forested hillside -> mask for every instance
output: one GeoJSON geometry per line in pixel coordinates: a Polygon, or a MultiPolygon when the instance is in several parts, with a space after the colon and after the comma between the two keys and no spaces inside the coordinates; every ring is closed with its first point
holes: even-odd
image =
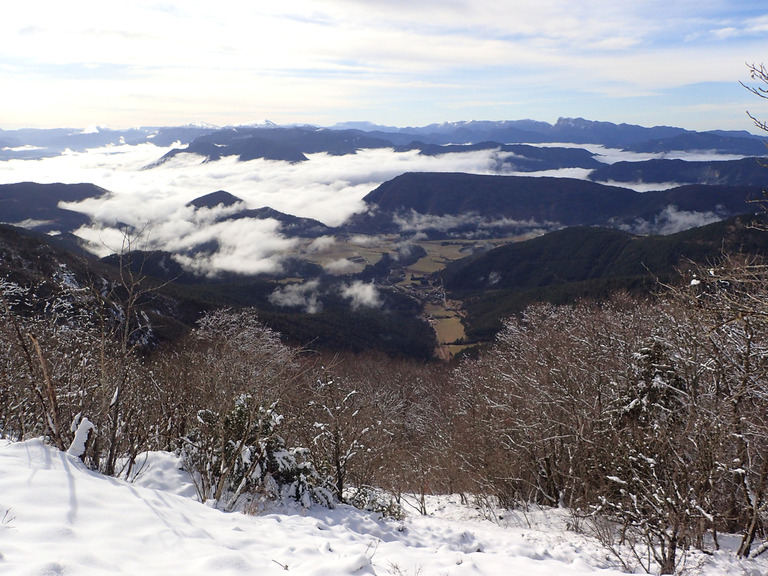
{"type": "MultiPolygon", "coordinates": [[[[397,516],[398,494],[458,492],[492,498],[504,507],[535,502],[542,506],[567,506],[617,555],[613,526],[636,554],[650,554],[646,563],[670,574],[691,547],[713,552],[722,532],[739,534],[739,556],[760,552],[764,545],[762,513],[767,498],[765,390],[768,343],[768,281],[763,263],[732,258],[688,270],[680,288],[663,290],[653,300],[621,295],[596,303],[531,305],[521,316],[508,318],[494,344],[456,366],[389,359],[372,354],[326,357],[283,344],[252,309],[208,311],[191,332],[172,343],[154,343],[139,304],[155,288],[116,279],[108,295],[77,284],[69,274],[52,277],[48,293],[35,292],[9,279],[2,282],[0,431],[11,440],[43,435],[54,446],[80,457],[87,466],[109,475],[129,471],[145,449],[177,451],[201,498],[226,509],[255,506],[263,499],[295,499],[302,503],[344,501],[397,516]]],[[[643,564],[638,557],[619,555],[629,568],[643,564]]]]}
{"type": "Polygon", "coordinates": [[[451,297],[464,301],[468,339],[488,340],[501,327],[504,318],[520,313],[532,302],[571,303],[581,299],[600,301],[614,293],[624,291],[637,295],[657,294],[662,285],[677,285],[681,280],[681,276],[697,266],[718,261],[725,254],[740,254],[747,258],[764,257],[768,254],[768,235],[763,229],[764,217],[742,216],[665,236],[636,236],[616,230],[593,227],[576,227],[563,229],[523,242],[513,243],[449,263],[439,275],[451,297]]]}

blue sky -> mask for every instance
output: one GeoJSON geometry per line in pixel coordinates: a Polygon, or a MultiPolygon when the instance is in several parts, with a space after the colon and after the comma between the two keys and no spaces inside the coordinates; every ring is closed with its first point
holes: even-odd
{"type": "Polygon", "coordinates": [[[750,82],[746,63],[768,63],[768,5],[765,1],[617,0],[300,0],[273,1],[143,0],[120,3],[101,0],[29,0],[4,7],[0,34],[0,128],[166,125],[202,122],[224,125],[269,119],[278,123],[311,123],[327,125],[348,119],[403,126],[462,120],[534,119],[554,122],[560,115],[647,125],[668,124],[694,129],[753,129],[745,111],[768,118],[768,103],[748,93],[738,81],[750,82]]]}

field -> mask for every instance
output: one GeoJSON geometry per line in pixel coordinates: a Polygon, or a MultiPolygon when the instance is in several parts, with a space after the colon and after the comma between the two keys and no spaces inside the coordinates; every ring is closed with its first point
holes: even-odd
{"type": "Polygon", "coordinates": [[[326,242],[306,241],[300,249],[301,257],[323,267],[332,274],[360,273],[367,265],[375,265],[386,252],[394,256],[407,241],[424,249],[427,254],[414,262],[392,270],[390,281],[392,285],[420,300],[424,306],[424,315],[435,331],[438,343],[437,354],[446,360],[466,348],[460,301],[446,301],[442,287],[433,275],[441,270],[450,262],[512,242],[526,239],[522,237],[475,240],[429,240],[405,241],[399,236],[370,236],[358,235],[343,239],[334,239],[326,242]]]}

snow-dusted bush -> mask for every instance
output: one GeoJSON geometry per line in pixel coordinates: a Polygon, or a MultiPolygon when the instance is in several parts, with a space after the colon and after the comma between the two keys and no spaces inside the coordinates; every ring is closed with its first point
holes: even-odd
{"type": "Polygon", "coordinates": [[[323,478],[315,471],[308,451],[290,438],[291,432],[277,406],[281,398],[288,400],[301,372],[297,350],[284,345],[277,334],[262,323],[252,309],[240,310],[218,310],[205,315],[181,346],[174,361],[163,367],[163,380],[175,393],[165,394],[163,402],[170,429],[179,430],[181,437],[180,449],[185,465],[194,478],[201,501],[215,501],[221,508],[250,507],[259,499],[293,499],[308,507],[313,500],[330,505],[331,499],[323,478]],[[180,393],[184,395],[184,402],[168,402],[180,393]]]}
{"type": "Polygon", "coordinates": [[[384,518],[399,520],[405,519],[405,511],[399,503],[394,495],[376,487],[364,485],[357,487],[350,487],[345,490],[344,497],[345,502],[357,508],[379,514],[384,518]]]}
{"type": "Polygon", "coordinates": [[[456,372],[454,447],[459,461],[477,492],[494,495],[502,505],[529,502],[593,511],[620,527],[619,541],[633,540],[663,573],[676,571],[682,552],[692,547],[717,549],[719,531],[743,532],[739,555],[755,554],[768,548],[754,543],[768,534],[768,386],[768,267],[737,265],[699,272],[696,283],[652,302],[638,303],[625,299],[599,305],[533,306],[521,318],[508,320],[495,345],[475,360],[466,361],[456,372]]]}
{"type": "Polygon", "coordinates": [[[595,490],[600,490],[604,482],[600,469],[601,447],[605,441],[604,418],[610,398],[615,394],[616,381],[632,362],[633,354],[643,335],[650,332],[653,321],[631,301],[619,299],[601,306],[588,305],[566,306],[538,305],[530,307],[522,317],[508,319],[495,344],[476,360],[466,360],[455,373],[454,443],[457,463],[472,483],[467,489],[496,497],[501,505],[512,506],[522,501],[551,506],[574,506],[591,498],[595,490]]]}
{"type": "Polygon", "coordinates": [[[182,462],[194,481],[200,501],[214,500],[217,506],[230,510],[242,505],[252,509],[260,499],[281,500],[290,498],[309,508],[314,500],[330,506],[333,500],[324,486],[324,482],[307,458],[308,450],[298,447],[288,447],[278,431],[283,420],[276,410],[276,403],[266,406],[249,394],[240,394],[229,411],[217,412],[205,408],[198,412],[198,424],[183,441],[181,452],[182,462]]]}
{"type": "Polygon", "coordinates": [[[325,373],[311,388],[311,396],[304,416],[313,436],[311,443],[316,467],[332,478],[335,496],[344,502],[344,493],[352,467],[358,461],[370,458],[372,453],[366,444],[378,423],[372,419],[370,406],[357,390],[344,385],[340,378],[334,378],[325,373]]]}

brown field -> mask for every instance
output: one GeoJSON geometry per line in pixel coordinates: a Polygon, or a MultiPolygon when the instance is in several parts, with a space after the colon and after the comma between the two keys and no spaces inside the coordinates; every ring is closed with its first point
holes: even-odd
{"type": "MultiPolygon", "coordinates": [[[[348,239],[338,240],[329,246],[318,250],[311,250],[312,241],[306,241],[300,246],[299,256],[322,266],[345,259],[353,262],[348,269],[339,273],[359,272],[368,264],[376,264],[384,252],[395,252],[395,244],[403,242],[402,238],[397,236],[371,237],[358,236],[348,239]]],[[[421,241],[415,242],[426,250],[427,255],[405,269],[407,275],[414,274],[420,276],[431,274],[444,268],[447,263],[470,255],[472,250],[494,247],[518,240],[517,238],[502,238],[478,241],[470,240],[432,241],[421,241]]]]}
{"type": "Polygon", "coordinates": [[[458,312],[454,310],[446,310],[441,306],[433,304],[426,304],[424,309],[426,314],[433,320],[433,326],[440,344],[452,344],[464,338],[465,335],[463,326],[458,312]]]}
{"type": "MultiPolygon", "coordinates": [[[[447,308],[441,304],[434,303],[434,294],[441,289],[423,285],[414,281],[442,270],[449,262],[469,256],[475,251],[488,249],[524,239],[520,237],[477,240],[423,241],[414,242],[424,248],[427,255],[405,268],[405,278],[398,283],[399,287],[420,298],[424,303],[424,315],[429,318],[437,337],[438,347],[436,354],[446,360],[468,347],[460,343],[465,337],[464,327],[461,321],[461,301],[447,301],[447,308]]],[[[348,264],[334,273],[338,274],[357,273],[362,271],[366,265],[373,264],[379,261],[385,252],[396,253],[396,244],[404,242],[401,236],[371,237],[358,236],[347,239],[340,239],[321,249],[313,249],[312,241],[304,241],[297,256],[325,267],[332,263],[347,260],[348,264]]]]}

